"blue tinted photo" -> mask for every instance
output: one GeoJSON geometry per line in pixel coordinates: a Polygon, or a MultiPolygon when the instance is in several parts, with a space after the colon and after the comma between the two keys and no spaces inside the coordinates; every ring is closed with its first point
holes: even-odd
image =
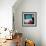
{"type": "Polygon", "coordinates": [[[34,19],[33,14],[24,14],[24,24],[34,24],[34,19]]]}

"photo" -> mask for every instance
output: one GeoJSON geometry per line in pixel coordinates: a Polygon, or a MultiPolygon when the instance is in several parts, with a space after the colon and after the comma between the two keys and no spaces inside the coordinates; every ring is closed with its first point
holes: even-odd
{"type": "Polygon", "coordinates": [[[32,14],[24,14],[24,24],[34,24],[34,15],[32,14]]]}
{"type": "Polygon", "coordinates": [[[22,12],[22,26],[32,27],[36,27],[37,25],[37,12],[22,12]]]}

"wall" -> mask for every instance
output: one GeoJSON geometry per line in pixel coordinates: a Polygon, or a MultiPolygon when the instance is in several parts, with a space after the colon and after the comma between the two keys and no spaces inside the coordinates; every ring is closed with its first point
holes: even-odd
{"type": "Polygon", "coordinates": [[[15,4],[14,7],[13,11],[14,9],[13,13],[14,11],[14,15],[15,23],[14,21],[15,27],[15,29],[19,31],[17,32],[22,32],[23,34],[24,39],[27,39],[25,38],[30,39],[34,41],[35,41],[36,46],[41,46],[41,34],[40,25],[40,21],[38,21],[42,18],[40,18],[41,12],[40,14],[41,10],[41,1],[39,0],[24,0],[20,3],[21,4],[17,6],[19,7],[15,8],[16,6],[15,4]],[[29,12],[27,11],[32,12],[37,12],[37,27],[22,27],[22,14],[23,10],[25,12],[29,12]]]}
{"type": "Polygon", "coordinates": [[[6,27],[10,29],[12,29],[12,8],[13,4],[17,1],[15,0],[0,0],[0,27],[6,27]]]}
{"type": "Polygon", "coordinates": [[[40,24],[41,34],[42,46],[46,46],[46,0],[42,0],[41,3],[41,14],[40,19],[41,17],[40,21],[40,24]]]}

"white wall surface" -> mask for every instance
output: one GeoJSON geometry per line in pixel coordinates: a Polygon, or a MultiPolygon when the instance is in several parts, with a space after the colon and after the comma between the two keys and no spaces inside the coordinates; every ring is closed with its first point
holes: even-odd
{"type": "MultiPolygon", "coordinates": [[[[17,11],[16,9],[14,13],[15,15],[15,28],[19,31],[17,32],[22,32],[24,36],[25,40],[26,38],[29,39],[34,40],[36,44],[36,46],[41,46],[41,34],[40,25],[40,20],[39,22],[40,18],[41,13],[40,15],[41,5],[41,1],[39,0],[23,0],[23,2],[17,7],[17,11]],[[22,27],[22,12],[37,12],[37,27],[22,27]]],[[[16,5],[15,6],[16,8],[16,5]]],[[[14,9],[15,9],[15,8],[14,7],[14,9]]]]}
{"type": "Polygon", "coordinates": [[[41,18],[40,22],[41,28],[40,27],[41,31],[41,36],[42,40],[41,38],[42,42],[42,46],[46,46],[46,0],[41,0],[41,18]]]}
{"type": "Polygon", "coordinates": [[[45,2],[46,2],[45,0],[23,0],[22,3],[20,3],[20,5],[18,5],[18,7],[16,8],[16,5],[14,5],[14,9],[13,9],[14,11],[13,11],[14,12],[14,18],[15,18],[15,29],[17,29],[18,30],[18,32],[22,32],[24,34],[24,38],[26,38],[27,37],[28,39],[31,39],[35,41],[36,46],[46,46],[45,42],[46,43],[46,41],[45,41],[46,39],[45,38],[46,38],[45,34],[46,35],[46,31],[45,31],[46,30],[45,27],[46,27],[45,25],[46,25],[45,23],[46,21],[45,21],[46,18],[45,18],[46,17],[45,15],[46,15],[45,13],[45,8],[46,6],[45,6],[45,2]],[[22,12],[24,11],[24,12],[28,12],[29,11],[29,12],[37,12],[37,27],[22,27],[22,12]],[[45,37],[43,38],[43,37],[45,37]],[[15,10],[16,9],[16,10],[15,10]],[[44,22],[43,22],[44,21],[44,22]],[[43,30],[44,30],[44,31],[43,30]],[[43,39],[44,39],[44,40],[43,39]],[[42,45],[41,44],[42,44],[42,45]]]}
{"type": "Polygon", "coordinates": [[[0,0],[0,27],[8,27],[6,28],[12,29],[12,7],[16,1],[17,0],[0,0]]]}

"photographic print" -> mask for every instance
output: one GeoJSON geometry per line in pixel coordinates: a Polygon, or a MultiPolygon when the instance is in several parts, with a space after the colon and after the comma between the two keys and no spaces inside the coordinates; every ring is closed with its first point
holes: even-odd
{"type": "Polygon", "coordinates": [[[37,12],[23,12],[22,15],[22,26],[27,26],[32,27],[36,27],[37,23],[37,12]]]}

